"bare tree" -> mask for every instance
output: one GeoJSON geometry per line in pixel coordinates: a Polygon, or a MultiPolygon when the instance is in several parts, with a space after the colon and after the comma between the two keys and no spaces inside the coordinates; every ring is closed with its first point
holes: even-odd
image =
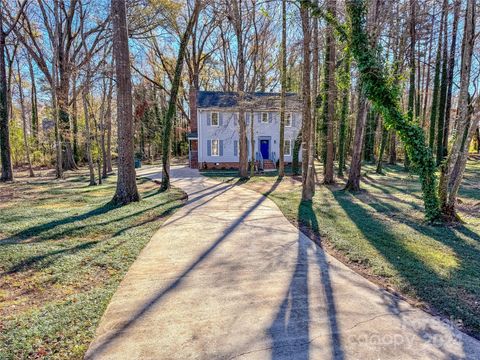
{"type": "Polygon", "coordinates": [[[25,149],[26,158],[29,170],[29,177],[35,177],[34,173],[31,160],[30,152],[30,148],[28,140],[27,122],[26,107],[24,98],[23,87],[23,79],[21,71],[20,63],[20,59],[17,57],[17,72],[18,80],[17,82],[18,86],[19,96],[21,111],[22,124],[24,145],[25,149]]]}
{"type": "Polygon", "coordinates": [[[163,172],[162,173],[162,190],[166,190],[170,188],[170,160],[171,142],[172,122],[176,114],[177,102],[177,98],[180,84],[186,49],[194,26],[196,24],[201,7],[201,0],[195,0],[195,5],[187,26],[181,40],[177,58],[168,107],[164,119],[162,165],[163,172]]]}
{"type": "Polygon", "coordinates": [[[9,34],[14,30],[27,2],[26,0],[23,1],[18,10],[16,16],[13,16],[9,9],[5,8],[4,0],[0,0],[0,156],[2,167],[0,181],[13,181],[13,171],[11,159],[11,154],[9,132],[9,109],[8,102],[7,79],[5,56],[6,54],[6,40],[9,34]],[[4,29],[4,21],[5,11],[14,18],[8,27],[9,28],[4,29]]]}
{"type": "Polygon", "coordinates": [[[471,116],[470,112],[469,95],[469,90],[472,64],[472,60],[475,38],[475,17],[476,0],[467,0],[467,4],[463,34],[460,82],[460,88],[458,96],[458,110],[456,122],[456,127],[453,134],[453,143],[446,162],[442,164],[439,188],[439,193],[442,214],[449,220],[455,220],[459,217],[456,213],[456,204],[458,191],[462,180],[466,164],[468,152],[468,147],[472,139],[478,125],[478,120],[471,116]]]}

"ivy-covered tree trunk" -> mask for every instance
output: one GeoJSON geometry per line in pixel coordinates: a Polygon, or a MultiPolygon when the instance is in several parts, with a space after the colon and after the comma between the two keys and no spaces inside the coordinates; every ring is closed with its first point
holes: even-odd
{"type": "Polygon", "coordinates": [[[388,137],[388,131],[382,123],[382,129],[381,140],[378,158],[377,162],[376,173],[378,174],[382,174],[383,172],[383,156],[387,145],[388,137]]]}
{"type": "Polygon", "coordinates": [[[196,0],[194,9],[181,40],[177,58],[168,107],[163,123],[164,127],[163,136],[162,163],[162,182],[161,189],[166,190],[170,188],[170,163],[172,136],[172,123],[176,114],[177,98],[180,85],[185,53],[192,30],[197,20],[200,9],[200,1],[196,0]]]}
{"type": "Polygon", "coordinates": [[[374,153],[375,131],[376,115],[374,109],[370,108],[367,114],[366,126],[365,127],[364,146],[363,157],[366,162],[374,162],[374,153]]]}
{"type": "Polygon", "coordinates": [[[430,150],[426,145],[423,131],[418,125],[408,121],[401,111],[398,96],[388,81],[385,71],[379,58],[370,45],[365,27],[366,19],[365,1],[361,0],[347,0],[347,10],[351,25],[350,35],[352,52],[358,66],[362,88],[366,96],[383,116],[386,126],[396,131],[405,145],[413,165],[420,178],[427,219],[432,220],[438,218],[440,214],[436,187],[435,164],[430,150]]]}

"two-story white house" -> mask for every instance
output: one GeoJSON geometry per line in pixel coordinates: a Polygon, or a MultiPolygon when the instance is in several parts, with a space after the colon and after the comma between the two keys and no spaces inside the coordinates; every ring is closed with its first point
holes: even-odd
{"type": "MultiPolygon", "coordinates": [[[[195,122],[191,122],[191,132],[189,136],[189,156],[190,166],[194,168],[239,168],[239,130],[238,115],[239,109],[238,94],[234,92],[222,92],[200,91],[196,95],[196,116],[192,116],[195,122]]],[[[274,168],[278,159],[280,131],[280,93],[246,93],[244,104],[248,143],[248,158],[252,159],[252,150],[251,135],[253,130],[254,145],[253,143],[255,161],[263,168],[274,168]]],[[[296,94],[286,94],[286,106],[284,159],[287,164],[292,162],[293,149],[295,140],[301,128],[301,102],[296,94]]]]}

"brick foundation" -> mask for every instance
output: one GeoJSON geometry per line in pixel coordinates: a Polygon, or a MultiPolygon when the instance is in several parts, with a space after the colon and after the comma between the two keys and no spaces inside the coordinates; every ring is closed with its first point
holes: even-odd
{"type": "MultiPolygon", "coordinates": [[[[239,162],[218,162],[218,166],[216,162],[204,162],[197,165],[199,165],[199,169],[215,169],[219,170],[238,169],[239,167],[239,162]]],[[[285,165],[287,166],[291,164],[286,162],[285,165]]]]}

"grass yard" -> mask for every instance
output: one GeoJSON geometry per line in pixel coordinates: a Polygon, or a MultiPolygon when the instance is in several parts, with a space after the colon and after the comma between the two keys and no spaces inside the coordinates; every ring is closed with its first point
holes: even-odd
{"type": "Polygon", "coordinates": [[[367,165],[363,167],[362,193],[352,194],[342,190],[344,182],[340,178],[335,186],[318,186],[314,201],[310,204],[300,203],[301,191],[300,183],[288,176],[278,183],[274,177],[256,177],[242,185],[266,194],[276,203],[288,219],[299,226],[332,254],[358,271],[394,292],[398,292],[429,311],[454,320],[468,332],[480,338],[480,160],[469,162],[461,190],[459,208],[466,224],[454,226],[431,226],[424,223],[423,206],[419,184],[416,177],[405,173],[401,167],[386,167],[386,175],[376,175],[374,166],[367,165]]]}
{"type": "Polygon", "coordinates": [[[63,181],[43,180],[39,178],[32,180],[21,179],[13,184],[0,184],[0,359],[40,358],[57,359],[81,359],[94,335],[96,327],[110,299],[127,270],[147,242],[169,214],[182,205],[185,198],[184,193],[175,189],[162,193],[158,191],[159,185],[143,179],[138,182],[142,198],[141,202],[118,208],[108,204],[115,190],[115,178],[110,178],[102,185],[89,188],[87,176],[73,176],[63,181]]]}

